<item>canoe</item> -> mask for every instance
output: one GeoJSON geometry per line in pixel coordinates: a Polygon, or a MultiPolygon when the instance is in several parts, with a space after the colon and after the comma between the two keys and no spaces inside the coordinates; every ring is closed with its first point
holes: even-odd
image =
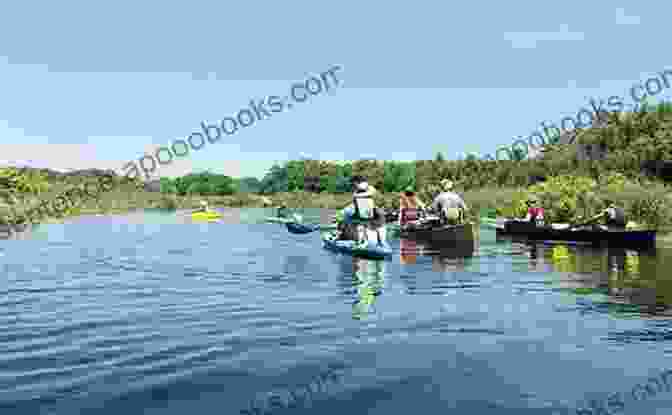
{"type": "Polygon", "coordinates": [[[381,246],[376,242],[368,241],[363,245],[358,245],[355,241],[345,240],[336,240],[336,232],[330,231],[332,232],[322,232],[321,237],[325,249],[335,252],[344,253],[357,257],[369,259],[386,259],[391,257],[393,252],[389,244],[385,242],[381,246]]]}
{"type": "Polygon", "coordinates": [[[388,225],[388,230],[393,234],[406,239],[414,239],[427,242],[434,243],[473,241],[474,237],[473,232],[473,225],[469,223],[458,225],[436,225],[435,221],[428,224],[419,224],[419,226],[401,229],[398,224],[392,224],[388,225]]]}
{"type": "Polygon", "coordinates": [[[205,220],[218,219],[222,217],[222,214],[217,212],[197,212],[191,214],[192,219],[203,219],[205,220]]]}
{"type": "Polygon", "coordinates": [[[458,242],[468,242],[474,240],[473,227],[471,223],[455,225],[434,226],[425,228],[421,228],[406,230],[401,230],[400,237],[425,241],[433,243],[458,242]]]}
{"type": "Polygon", "coordinates": [[[529,223],[513,221],[505,221],[503,227],[496,230],[498,235],[517,237],[523,239],[538,241],[569,241],[594,245],[606,245],[620,247],[646,247],[655,246],[656,231],[646,230],[609,230],[593,227],[570,228],[569,225],[559,226],[558,224],[538,227],[529,223]]]}

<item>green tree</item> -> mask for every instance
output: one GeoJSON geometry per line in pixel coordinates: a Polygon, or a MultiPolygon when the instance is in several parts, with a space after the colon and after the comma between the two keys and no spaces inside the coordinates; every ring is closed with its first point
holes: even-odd
{"type": "Polygon", "coordinates": [[[178,193],[177,187],[174,181],[169,178],[160,178],[160,192],[163,193],[173,194],[178,193]]]}
{"type": "Polygon", "coordinates": [[[261,184],[260,180],[255,177],[245,177],[238,180],[238,191],[242,193],[256,193],[260,192],[261,184]]]}

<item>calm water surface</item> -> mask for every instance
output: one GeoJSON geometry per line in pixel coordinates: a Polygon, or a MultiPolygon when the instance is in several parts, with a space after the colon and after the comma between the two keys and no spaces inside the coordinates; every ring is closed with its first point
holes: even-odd
{"type": "MultiPolygon", "coordinates": [[[[43,225],[18,238],[0,241],[0,414],[237,414],[241,413],[308,414],[574,414],[672,414],[672,391],[650,386],[671,364],[672,251],[589,250],[570,246],[528,246],[497,239],[493,231],[483,228],[474,250],[424,246],[394,239],[395,257],[389,261],[360,260],[322,250],[318,234],[291,235],[280,225],[256,223],[271,211],[229,209],[220,223],[194,223],[173,213],[148,212],[117,216],[79,218],[64,224],[43,225]]],[[[314,215],[326,219],[326,211],[314,215]]]]}

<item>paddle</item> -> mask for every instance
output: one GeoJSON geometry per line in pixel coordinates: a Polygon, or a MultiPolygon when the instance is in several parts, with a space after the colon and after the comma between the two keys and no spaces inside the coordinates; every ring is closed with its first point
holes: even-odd
{"type": "Polygon", "coordinates": [[[290,233],[297,234],[306,234],[311,233],[320,229],[320,225],[309,225],[297,223],[289,222],[284,224],[290,233]]]}
{"type": "Polygon", "coordinates": [[[586,226],[592,224],[597,220],[601,218],[604,214],[604,212],[601,213],[591,218],[586,222],[579,224],[572,224],[568,229],[568,230],[572,230],[581,227],[586,226]]]}

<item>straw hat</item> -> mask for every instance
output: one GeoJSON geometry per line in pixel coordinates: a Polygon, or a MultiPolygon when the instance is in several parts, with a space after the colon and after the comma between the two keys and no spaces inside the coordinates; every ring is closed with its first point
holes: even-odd
{"type": "Polygon", "coordinates": [[[538,197],[535,195],[529,195],[526,200],[526,203],[529,205],[538,203],[539,201],[538,197]]]}
{"type": "Polygon", "coordinates": [[[451,180],[447,179],[443,179],[440,183],[441,183],[442,188],[446,190],[450,190],[453,188],[454,184],[451,180]]]}

